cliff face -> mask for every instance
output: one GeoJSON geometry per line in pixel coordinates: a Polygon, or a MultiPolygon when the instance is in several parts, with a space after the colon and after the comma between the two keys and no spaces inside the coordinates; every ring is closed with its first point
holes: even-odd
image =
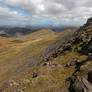
{"type": "Polygon", "coordinates": [[[73,40],[78,42],[75,44],[77,45],[81,48],[79,50],[77,46],[76,50],[79,54],[88,56],[88,58],[80,63],[79,62],[76,66],[76,71],[75,71],[70,79],[70,88],[69,86],[70,92],[92,92],[92,18],[89,18],[87,22],[84,26],[80,27],[80,29],[75,33],[75,37],[74,38],[78,37],[77,40],[73,40]]]}

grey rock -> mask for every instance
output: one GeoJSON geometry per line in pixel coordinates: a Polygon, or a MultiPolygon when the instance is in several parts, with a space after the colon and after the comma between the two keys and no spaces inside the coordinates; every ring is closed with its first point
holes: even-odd
{"type": "Polygon", "coordinates": [[[73,81],[70,88],[70,92],[92,92],[92,86],[85,77],[82,77],[78,76],[76,77],[74,83],[73,81]]]}
{"type": "Polygon", "coordinates": [[[33,73],[32,78],[36,78],[38,76],[37,73],[33,73]]]}
{"type": "Polygon", "coordinates": [[[53,64],[50,66],[55,67],[62,67],[62,65],[60,64],[53,64]]]}
{"type": "Polygon", "coordinates": [[[92,82],[92,71],[88,72],[88,80],[91,84],[92,82]]]}
{"type": "Polygon", "coordinates": [[[50,66],[51,65],[50,62],[46,62],[42,65],[45,66],[50,66]]]}
{"type": "Polygon", "coordinates": [[[67,67],[74,66],[72,65],[77,65],[79,62],[79,60],[74,59],[74,60],[67,63],[66,66],[67,67]]]}
{"type": "Polygon", "coordinates": [[[76,44],[82,41],[83,41],[81,36],[77,36],[73,39],[73,43],[71,44],[76,44]]]}
{"type": "Polygon", "coordinates": [[[71,46],[72,48],[71,44],[68,44],[63,47],[63,51],[70,50],[71,50],[71,46]]]}
{"type": "Polygon", "coordinates": [[[91,40],[92,39],[87,39],[83,41],[85,44],[89,44],[89,43],[91,40]]]}
{"type": "Polygon", "coordinates": [[[92,61],[92,55],[91,52],[88,56],[88,61],[92,61]]]}

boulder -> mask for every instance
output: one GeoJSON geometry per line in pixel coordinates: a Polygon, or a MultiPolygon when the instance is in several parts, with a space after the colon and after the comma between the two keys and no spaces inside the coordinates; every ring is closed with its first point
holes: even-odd
{"type": "Polygon", "coordinates": [[[85,77],[84,77],[76,76],[78,77],[73,77],[75,78],[71,81],[71,85],[69,89],[70,89],[70,92],[92,92],[92,86],[85,77]]]}
{"type": "Polygon", "coordinates": [[[54,58],[56,58],[58,54],[56,53],[55,53],[51,56],[54,58]]]}
{"type": "Polygon", "coordinates": [[[83,54],[87,54],[88,56],[88,53],[92,53],[92,40],[91,38],[88,42],[87,40],[87,45],[85,42],[84,45],[82,47],[82,52],[83,54]]]}
{"type": "Polygon", "coordinates": [[[92,71],[88,72],[88,80],[91,84],[92,82],[92,71]]]}
{"type": "Polygon", "coordinates": [[[71,46],[72,48],[71,44],[68,44],[63,47],[63,51],[70,50],[72,49],[71,46]]]}
{"type": "Polygon", "coordinates": [[[42,65],[45,66],[50,66],[51,65],[50,62],[46,62],[42,65]]]}
{"type": "Polygon", "coordinates": [[[91,52],[88,56],[88,61],[92,61],[92,55],[91,52]]]}
{"type": "Polygon", "coordinates": [[[91,39],[88,46],[88,50],[91,54],[92,52],[92,39],[91,39]]]}
{"type": "Polygon", "coordinates": [[[49,62],[49,58],[47,57],[45,57],[43,61],[47,62],[48,60],[49,62]]]}
{"type": "Polygon", "coordinates": [[[77,65],[79,62],[79,60],[75,59],[74,60],[67,63],[66,66],[67,67],[74,66],[72,65],[77,65]]]}
{"type": "Polygon", "coordinates": [[[38,76],[37,73],[33,73],[32,76],[32,78],[36,78],[38,76]]]}
{"type": "Polygon", "coordinates": [[[61,67],[61,65],[59,64],[53,64],[50,66],[55,67],[61,67]]]}
{"type": "Polygon", "coordinates": [[[24,79],[23,83],[24,82],[25,83],[29,83],[32,82],[28,79],[24,79]]]}
{"type": "Polygon", "coordinates": [[[72,44],[76,44],[82,41],[83,41],[81,36],[76,36],[73,40],[72,44]]]}
{"type": "Polygon", "coordinates": [[[87,44],[85,45],[90,44],[88,43],[92,40],[90,39],[85,39],[87,40],[83,40],[84,44],[87,44]]]}
{"type": "Polygon", "coordinates": [[[19,83],[13,80],[10,80],[9,82],[11,87],[14,86],[19,86],[19,83]]]}

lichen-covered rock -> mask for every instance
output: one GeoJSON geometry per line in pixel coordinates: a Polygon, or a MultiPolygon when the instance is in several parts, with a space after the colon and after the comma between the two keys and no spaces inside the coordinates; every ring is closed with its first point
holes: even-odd
{"type": "Polygon", "coordinates": [[[91,84],[92,82],[92,71],[88,72],[88,80],[91,84]]]}
{"type": "Polygon", "coordinates": [[[67,44],[63,47],[63,51],[70,50],[72,49],[71,46],[72,48],[71,44],[67,44]]]}
{"type": "Polygon", "coordinates": [[[60,64],[52,64],[51,67],[62,67],[62,65],[60,64]]]}
{"type": "Polygon", "coordinates": [[[32,78],[36,78],[38,76],[37,73],[33,73],[32,76],[32,78]]]}
{"type": "Polygon", "coordinates": [[[88,61],[92,61],[92,54],[90,52],[88,56],[88,61]]]}
{"type": "Polygon", "coordinates": [[[50,62],[46,62],[42,65],[45,66],[50,66],[52,64],[50,62]]]}
{"type": "Polygon", "coordinates": [[[73,39],[73,43],[71,44],[76,44],[82,41],[83,41],[81,36],[77,36],[73,39]]]}
{"type": "Polygon", "coordinates": [[[71,83],[70,90],[70,92],[92,92],[92,86],[88,81],[87,79],[83,77],[78,76],[76,77],[75,77],[71,83]]]}
{"type": "Polygon", "coordinates": [[[69,66],[77,65],[79,62],[79,60],[75,59],[71,61],[66,64],[66,67],[71,67],[69,66]]]}

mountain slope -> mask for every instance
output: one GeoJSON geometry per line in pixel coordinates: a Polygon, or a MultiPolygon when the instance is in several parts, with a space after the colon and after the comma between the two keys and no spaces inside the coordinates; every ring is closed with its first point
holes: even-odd
{"type": "Polygon", "coordinates": [[[17,37],[23,35],[29,34],[35,32],[39,30],[39,28],[35,28],[29,27],[31,28],[23,27],[25,28],[21,27],[3,27],[5,28],[0,28],[0,36],[5,37],[17,37]],[[1,34],[1,32],[2,32],[2,33],[1,34]]]}
{"type": "Polygon", "coordinates": [[[26,70],[25,65],[30,63],[32,61],[31,59],[35,56],[37,59],[36,55],[37,55],[46,48],[47,48],[49,44],[50,44],[57,39],[58,39],[58,37],[63,35],[67,33],[68,32],[64,32],[60,34],[59,35],[50,30],[47,30],[43,29],[28,35],[22,36],[15,38],[17,37],[10,38],[12,37],[8,38],[5,38],[1,37],[0,40],[1,47],[0,48],[1,48],[0,51],[1,52],[0,55],[1,55],[0,60],[0,70],[1,68],[0,75],[0,81],[1,81],[0,83],[1,85],[7,81],[7,80],[11,79],[16,76],[20,74],[21,73],[23,72],[21,71],[29,71],[27,70],[26,70]]]}
{"type": "MultiPolygon", "coordinates": [[[[58,35],[53,36],[51,31],[51,36],[49,32],[49,38],[48,35],[48,31],[46,34],[45,32],[45,37],[47,33],[47,38],[45,38],[42,35],[42,37],[44,40],[45,41],[42,40],[35,44],[31,44],[33,47],[31,51],[30,45],[20,51],[20,52],[23,51],[22,54],[20,54],[14,59],[14,66],[12,67],[17,67],[17,70],[12,72],[16,72],[15,73],[6,77],[6,81],[2,81],[0,85],[0,92],[11,92],[15,91],[20,92],[92,92],[92,49],[92,18],[90,18],[85,25],[81,27],[75,32],[65,32],[58,35]],[[15,64],[18,63],[19,66],[19,61],[17,62],[15,61],[19,60],[25,62],[22,66],[21,63],[21,61],[19,67],[15,66],[17,65],[15,64]],[[38,51],[34,51],[35,47],[37,50],[38,51]],[[50,43],[48,42],[49,40],[50,42],[50,43]],[[32,53],[32,58],[31,56],[32,53]],[[39,50],[40,48],[40,52],[39,50]],[[28,58],[28,62],[27,60],[28,58]]],[[[38,37],[41,39],[41,35],[40,37],[38,33],[38,37]]]]}

